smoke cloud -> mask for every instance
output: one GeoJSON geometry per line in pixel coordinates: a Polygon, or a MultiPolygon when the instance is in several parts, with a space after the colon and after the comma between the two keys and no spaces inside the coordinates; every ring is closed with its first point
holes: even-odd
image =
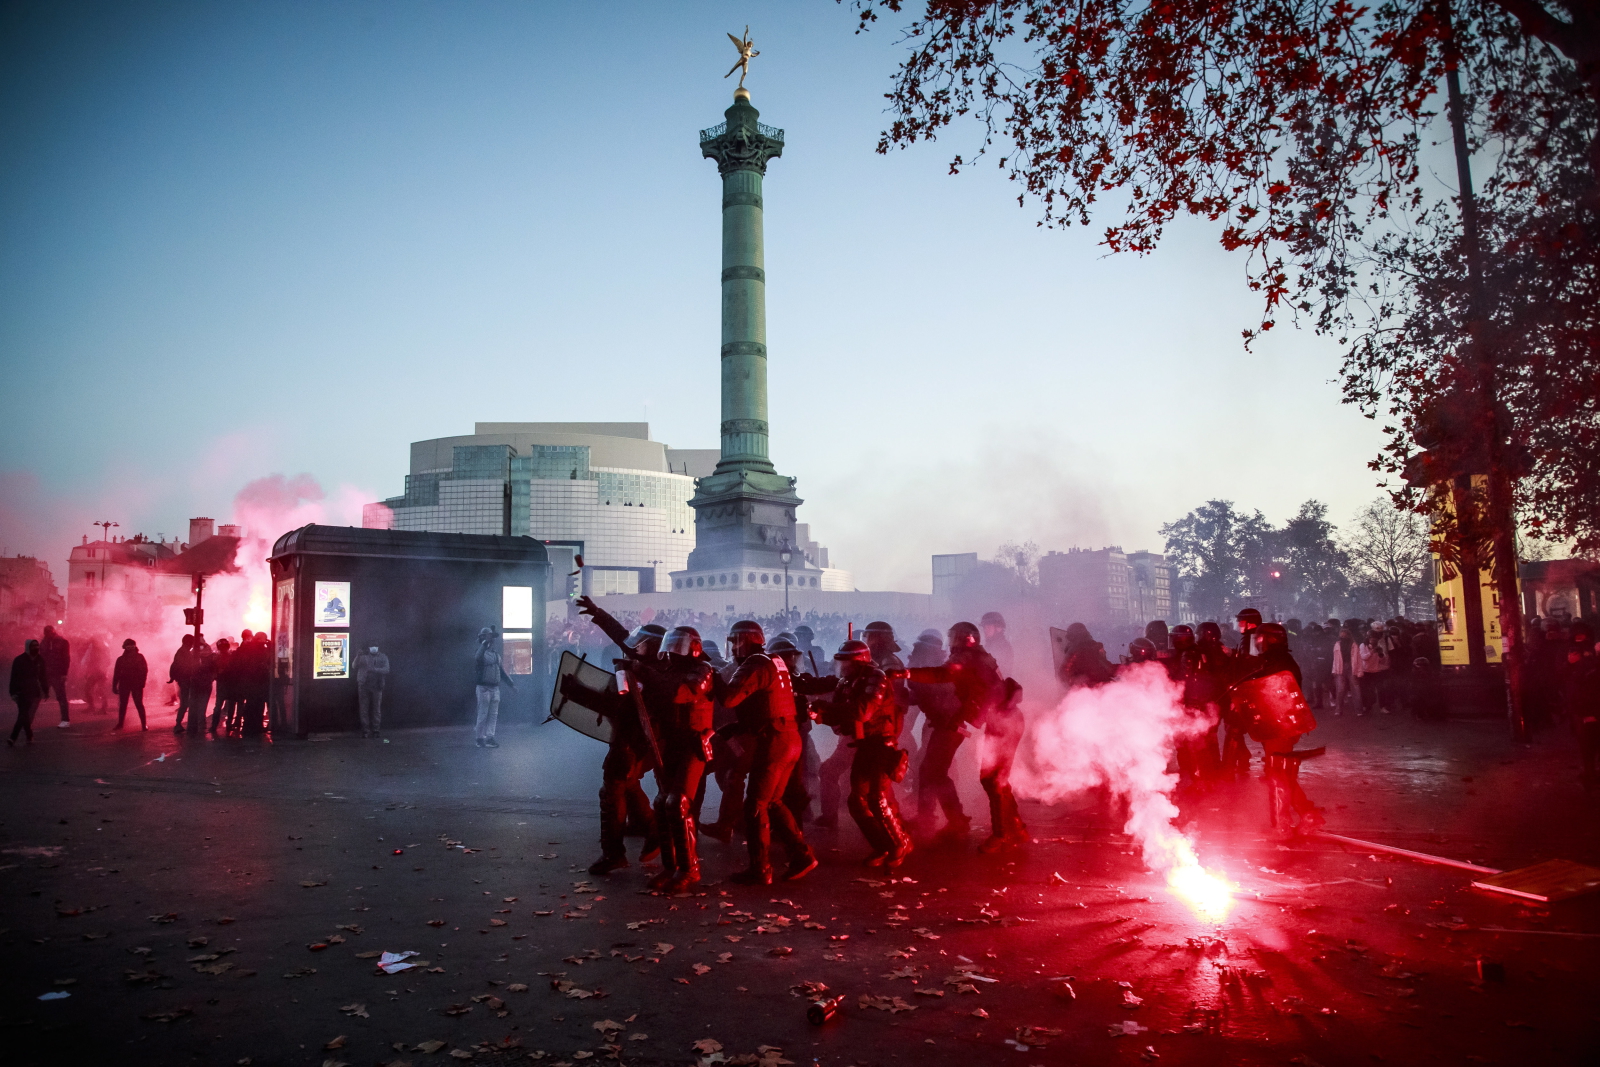
{"type": "Polygon", "coordinates": [[[1138,843],[1144,862],[1152,870],[1164,873],[1195,863],[1192,848],[1172,824],[1180,811],[1171,799],[1179,777],[1166,769],[1180,740],[1205,732],[1215,721],[1191,715],[1182,702],[1182,685],[1171,680],[1160,663],[1147,663],[1121,667],[1115,680],[1103,686],[1072,688],[1056,706],[1031,717],[1029,732],[1011,780],[1018,796],[1053,803],[1101,786],[1127,805],[1126,831],[1138,843]]]}

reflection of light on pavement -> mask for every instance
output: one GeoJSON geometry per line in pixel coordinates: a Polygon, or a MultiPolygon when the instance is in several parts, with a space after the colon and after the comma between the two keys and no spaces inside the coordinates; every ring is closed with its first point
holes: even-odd
{"type": "Polygon", "coordinates": [[[1168,885],[1172,892],[1193,910],[1200,919],[1213,924],[1223,923],[1230,909],[1232,901],[1229,885],[1224,878],[1201,867],[1188,840],[1179,835],[1169,845],[1174,861],[1167,874],[1168,885]]]}

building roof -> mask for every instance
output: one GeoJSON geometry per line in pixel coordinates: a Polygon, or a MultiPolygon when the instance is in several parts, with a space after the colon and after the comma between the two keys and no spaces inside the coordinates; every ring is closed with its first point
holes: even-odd
{"type": "Polygon", "coordinates": [[[473,562],[546,563],[548,558],[543,542],[531,537],[406,531],[310,524],[282,535],[273,546],[271,559],[295,555],[376,556],[473,562]]]}

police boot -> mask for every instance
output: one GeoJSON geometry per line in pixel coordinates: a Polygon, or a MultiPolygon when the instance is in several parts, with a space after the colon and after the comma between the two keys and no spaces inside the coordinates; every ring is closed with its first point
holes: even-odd
{"type": "MultiPolygon", "coordinates": [[[[647,881],[647,888],[651,890],[659,890],[675,876],[678,866],[678,850],[671,824],[674,815],[667,809],[671,798],[663,798],[663,802],[656,807],[656,822],[660,843],[659,852],[662,866],[662,870],[647,881]]],[[[641,862],[645,862],[642,855],[641,862]]]]}
{"type": "Polygon", "coordinates": [[[987,854],[997,852],[1007,844],[1007,823],[1003,796],[997,787],[985,780],[984,785],[989,801],[991,834],[979,846],[979,851],[987,854]]]}
{"type": "Polygon", "coordinates": [[[877,799],[877,810],[882,831],[891,846],[884,859],[884,869],[889,872],[897,869],[913,850],[913,842],[902,823],[893,796],[886,791],[877,799]]]}
{"type": "Polygon", "coordinates": [[[672,814],[669,831],[673,838],[673,846],[677,867],[670,880],[663,885],[663,891],[669,893],[683,893],[694,889],[700,883],[700,869],[697,851],[697,841],[689,811],[690,803],[688,798],[683,798],[678,812],[672,814]]]}
{"type": "Polygon", "coordinates": [[[602,786],[599,796],[600,802],[600,840],[603,856],[588,867],[588,872],[595,875],[604,875],[629,866],[623,834],[626,819],[619,810],[623,805],[616,795],[617,783],[607,781],[602,786]]]}

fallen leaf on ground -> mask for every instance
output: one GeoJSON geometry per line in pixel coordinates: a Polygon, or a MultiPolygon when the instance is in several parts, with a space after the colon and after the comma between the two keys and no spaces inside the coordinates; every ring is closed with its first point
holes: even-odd
{"type": "Polygon", "coordinates": [[[436,1052],[445,1046],[446,1042],[438,1040],[430,1040],[419,1043],[414,1047],[414,1051],[422,1052],[427,1054],[431,1054],[436,1052]]]}
{"type": "Polygon", "coordinates": [[[312,888],[326,886],[328,882],[322,881],[303,881],[299,884],[305,888],[312,888]]]}
{"type": "Polygon", "coordinates": [[[1113,1025],[1108,1029],[1109,1036],[1115,1037],[1129,1035],[1134,1035],[1147,1030],[1149,1028],[1139,1025],[1136,1021],[1127,1020],[1113,1025]]]}
{"type": "Polygon", "coordinates": [[[494,919],[489,920],[489,925],[493,926],[502,927],[507,925],[506,920],[494,919]]]}
{"type": "Polygon", "coordinates": [[[696,1050],[704,1054],[711,1054],[721,1051],[723,1048],[722,1044],[713,1038],[703,1038],[694,1042],[692,1047],[696,1050]]]}
{"type": "Polygon", "coordinates": [[[428,920],[426,924],[432,927],[441,927],[446,925],[446,921],[441,919],[428,920]]]}
{"type": "Polygon", "coordinates": [[[144,1020],[166,1023],[171,1023],[183,1018],[193,1015],[193,1010],[186,1007],[178,1007],[168,1011],[151,1013],[141,1016],[144,1020]]]}
{"type": "Polygon", "coordinates": [[[1064,1030],[1042,1027],[1021,1027],[1016,1032],[1016,1039],[1019,1043],[1034,1047],[1039,1047],[1047,1044],[1049,1039],[1061,1036],[1064,1030]]]}
{"type": "Polygon", "coordinates": [[[169,924],[175,922],[179,917],[178,913],[169,913],[161,915],[155,915],[149,916],[150,921],[160,924],[169,924]]]}
{"type": "Polygon", "coordinates": [[[870,1008],[898,1013],[904,1011],[915,1011],[916,1007],[906,1002],[902,998],[868,994],[861,994],[858,1000],[858,1006],[863,1009],[870,1008]]]}
{"type": "Polygon", "coordinates": [[[462,1049],[452,1049],[449,1055],[454,1058],[462,1060],[468,1060],[472,1058],[472,1054],[462,1049]]]}
{"type": "Polygon", "coordinates": [[[674,950],[674,945],[662,942],[656,943],[653,950],[656,955],[661,956],[665,956],[674,950]]]}
{"type": "Polygon", "coordinates": [[[710,972],[711,967],[700,963],[695,963],[692,968],[692,969],[696,975],[703,975],[710,972]]]}
{"type": "Polygon", "coordinates": [[[352,1003],[339,1008],[340,1011],[356,1017],[367,1018],[371,1018],[364,1003],[352,1003]]]}
{"type": "Polygon", "coordinates": [[[324,1046],[325,1050],[334,1050],[342,1048],[347,1044],[347,1035],[339,1035],[326,1043],[324,1046]]]}
{"type": "Polygon", "coordinates": [[[790,947],[779,946],[769,949],[767,954],[770,956],[781,957],[785,957],[791,955],[794,950],[790,947]]]}
{"type": "Polygon", "coordinates": [[[529,987],[523,983],[513,983],[507,986],[507,991],[519,993],[528,991],[529,987]]]}

